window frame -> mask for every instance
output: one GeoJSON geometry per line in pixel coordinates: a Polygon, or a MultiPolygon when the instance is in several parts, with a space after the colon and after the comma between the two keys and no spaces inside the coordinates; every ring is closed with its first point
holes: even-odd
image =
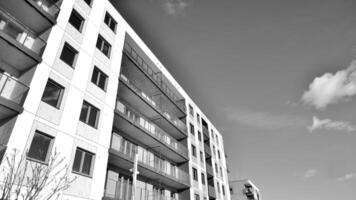
{"type": "Polygon", "coordinates": [[[77,10],[73,8],[69,18],[68,23],[81,33],[82,33],[83,27],[84,27],[85,19],[77,10]],[[72,16],[74,13],[74,17],[77,17],[81,22],[80,27],[78,28],[74,25],[71,23],[72,16]]]}
{"type": "Polygon", "coordinates": [[[88,106],[88,111],[85,118],[85,121],[82,121],[81,117],[82,115],[83,110],[82,111],[81,109],[79,120],[84,123],[96,129],[98,128],[99,121],[100,117],[100,109],[96,107],[87,101],[85,100],[83,100],[82,107],[82,110],[84,105],[85,104],[89,105],[88,106]],[[97,114],[94,126],[90,124],[89,123],[90,114],[93,108],[94,109],[97,111],[97,114]]]}
{"type": "Polygon", "coordinates": [[[202,171],[201,174],[202,185],[205,185],[206,183],[205,179],[205,175],[202,171]]]}
{"type": "Polygon", "coordinates": [[[109,28],[110,29],[115,33],[116,33],[118,23],[117,22],[107,10],[104,17],[104,22],[109,28]],[[114,24],[114,28],[111,27],[112,24],[114,24]],[[108,21],[108,23],[106,19],[110,20],[108,21]]]}
{"type": "Polygon", "coordinates": [[[72,173],[73,173],[89,177],[92,177],[93,171],[95,160],[95,154],[89,151],[79,147],[77,147],[75,151],[74,157],[73,160],[72,169],[72,173]],[[91,161],[90,165],[89,174],[83,173],[84,159],[87,154],[91,156],[91,161]],[[77,151],[81,151],[82,152],[80,160],[79,171],[77,171],[73,169],[74,167],[75,158],[77,154],[77,151]]]}
{"type": "Polygon", "coordinates": [[[65,87],[61,85],[52,79],[50,78],[48,78],[47,82],[42,95],[41,100],[43,102],[47,104],[56,108],[56,109],[60,109],[60,108],[62,101],[64,95],[65,87]],[[48,102],[43,100],[44,96],[48,83],[52,84],[53,85],[59,89],[60,89],[60,93],[58,97],[56,105],[52,105],[52,104],[48,102]]]}
{"type": "Polygon", "coordinates": [[[191,134],[195,136],[195,128],[193,124],[191,123],[189,123],[189,129],[191,134]]]}
{"type": "Polygon", "coordinates": [[[193,175],[193,179],[194,181],[198,181],[198,172],[196,168],[194,167],[192,167],[193,175]]]}
{"type": "Polygon", "coordinates": [[[60,60],[72,68],[76,68],[73,66],[75,66],[79,52],[78,50],[77,50],[71,45],[67,42],[64,42],[61,53],[59,57],[60,60]],[[74,56],[73,60],[71,64],[66,61],[62,56],[63,56],[63,52],[65,48],[72,52],[74,55],[74,56]]]}
{"type": "Polygon", "coordinates": [[[109,58],[111,57],[112,45],[100,34],[98,34],[98,36],[96,44],[96,48],[101,52],[107,57],[109,58]],[[104,45],[105,46],[106,43],[108,46],[108,51],[107,55],[103,50],[104,45]],[[100,45],[99,44],[99,40],[101,40],[102,41],[100,45]]]}
{"type": "Polygon", "coordinates": [[[101,89],[106,92],[107,91],[108,79],[109,78],[107,74],[103,72],[100,68],[95,65],[94,66],[92,73],[91,82],[95,85],[101,89]],[[103,88],[99,86],[99,84],[102,76],[103,77],[105,78],[105,84],[103,88]],[[94,82],[93,80],[94,76],[94,72],[97,71],[98,73],[98,77],[96,77],[96,81],[94,82]]]}
{"type": "Polygon", "coordinates": [[[195,145],[191,144],[192,150],[192,156],[196,158],[197,156],[197,150],[195,145]]]}
{"type": "Polygon", "coordinates": [[[33,134],[31,142],[27,150],[26,157],[28,160],[36,162],[43,164],[48,164],[50,157],[53,147],[54,141],[54,137],[43,132],[39,130],[35,130],[34,134],[33,134]],[[30,156],[30,151],[36,134],[38,134],[45,137],[49,138],[50,140],[46,154],[45,160],[41,160],[30,156]]]}

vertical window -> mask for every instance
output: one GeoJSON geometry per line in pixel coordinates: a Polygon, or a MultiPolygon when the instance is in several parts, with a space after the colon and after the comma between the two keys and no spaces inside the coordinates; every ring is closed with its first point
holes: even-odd
{"type": "Polygon", "coordinates": [[[193,136],[194,134],[195,136],[194,125],[190,123],[190,132],[193,136]]]}
{"type": "Polygon", "coordinates": [[[198,174],[197,169],[193,167],[192,169],[193,171],[193,180],[198,181],[198,174]]]}
{"type": "Polygon", "coordinates": [[[31,143],[30,147],[28,151],[27,157],[41,162],[47,162],[49,158],[49,153],[51,150],[52,145],[53,141],[53,137],[51,137],[43,133],[36,130],[31,143]]]}
{"type": "Polygon", "coordinates": [[[201,136],[202,136],[200,131],[198,131],[198,139],[201,143],[202,139],[201,136]]]}
{"type": "Polygon", "coordinates": [[[99,120],[100,110],[92,105],[85,101],[84,100],[82,107],[80,117],[80,121],[81,121],[95,128],[97,128],[97,125],[99,120]]]}
{"type": "Polygon", "coordinates": [[[193,145],[191,145],[192,149],[192,154],[195,158],[197,156],[196,153],[196,147],[193,145]]]}
{"type": "Polygon", "coordinates": [[[218,181],[217,184],[218,193],[220,193],[220,185],[218,181]]]}
{"type": "Polygon", "coordinates": [[[216,135],[216,141],[219,146],[219,137],[220,136],[216,135]]]}
{"type": "Polygon", "coordinates": [[[200,151],[200,160],[203,164],[204,162],[204,158],[203,153],[204,152],[200,151]]]}
{"type": "Polygon", "coordinates": [[[76,60],[76,56],[77,58],[78,51],[76,50],[70,45],[66,42],[65,43],[62,50],[60,57],[61,60],[67,64],[72,67],[74,67],[76,60]]]}
{"type": "Polygon", "coordinates": [[[225,188],[223,184],[222,186],[222,192],[225,197],[225,188]]]}
{"type": "Polygon", "coordinates": [[[222,178],[223,176],[223,171],[221,166],[220,168],[220,174],[222,178]]]}
{"type": "Polygon", "coordinates": [[[191,117],[194,117],[194,111],[192,106],[190,104],[189,107],[189,113],[191,117]]]}
{"type": "Polygon", "coordinates": [[[195,194],[195,196],[194,200],[200,200],[200,198],[199,194],[195,194]]]}
{"type": "Polygon", "coordinates": [[[87,5],[91,7],[92,5],[92,0],[83,0],[87,5]]]}
{"type": "Polygon", "coordinates": [[[93,83],[103,90],[106,91],[107,82],[108,76],[100,70],[100,69],[95,66],[94,67],[93,73],[92,75],[91,82],[93,83]]]}
{"type": "Polygon", "coordinates": [[[218,173],[218,166],[216,162],[215,164],[215,171],[217,175],[218,173]]]}
{"type": "Polygon", "coordinates": [[[197,112],[196,117],[198,118],[196,119],[198,124],[200,124],[200,116],[197,112]]]}
{"type": "Polygon", "coordinates": [[[201,174],[202,185],[205,185],[205,175],[206,174],[202,173],[201,174]]]}
{"type": "Polygon", "coordinates": [[[42,97],[42,101],[54,107],[59,108],[60,108],[60,106],[64,91],[64,87],[60,85],[51,79],[48,79],[44,92],[42,97]]]}
{"type": "Polygon", "coordinates": [[[213,144],[213,154],[216,155],[215,146],[213,144]]]}
{"type": "Polygon", "coordinates": [[[69,23],[76,29],[80,32],[81,32],[84,24],[84,18],[74,9],[73,9],[69,19],[69,23]]]}
{"type": "Polygon", "coordinates": [[[116,32],[117,23],[113,18],[108,12],[106,12],[104,20],[104,23],[114,32],[116,32]]]}
{"type": "Polygon", "coordinates": [[[84,150],[80,148],[77,148],[76,151],[72,169],[75,172],[86,175],[90,176],[92,172],[94,158],[94,154],[84,150]]]}
{"type": "Polygon", "coordinates": [[[109,58],[110,58],[111,46],[99,33],[97,41],[96,46],[101,52],[109,58]]]}
{"type": "Polygon", "coordinates": [[[218,149],[218,158],[221,159],[220,152],[218,149]]]}

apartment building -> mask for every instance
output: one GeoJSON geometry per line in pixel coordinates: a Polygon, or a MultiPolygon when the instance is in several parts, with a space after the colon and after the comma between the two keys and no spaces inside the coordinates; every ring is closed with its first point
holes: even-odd
{"type": "Polygon", "coordinates": [[[256,185],[250,180],[236,180],[230,182],[230,186],[231,200],[261,200],[261,196],[260,191],[256,185]]]}
{"type": "Polygon", "coordinates": [[[9,0],[0,2],[0,118],[1,122],[0,129],[1,159],[14,149],[24,152],[28,161],[46,164],[51,154],[57,149],[71,169],[68,173],[68,177],[77,177],[76,181],[61,195],[61,199],[132,199],[133,193],[136,200],[167,200],[230,199],[225,151],[223,137],[215,127],[118,12],[119,1],[113,0],[9,0]],[[136,158],[138,173],[136,187],[133,186],[133,169],[136,158]]]}

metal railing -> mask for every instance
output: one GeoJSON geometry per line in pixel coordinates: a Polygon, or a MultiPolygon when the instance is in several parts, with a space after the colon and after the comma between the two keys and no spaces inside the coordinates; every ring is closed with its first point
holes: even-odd
{"type": "Polygon", "coordinates": [[[15,40],[24,47],[41,56],[46,45],[46,42],[39,37],[35,36],[35,34],[34,34],[23,25],[14,18],[4,11],[0,9],[0,31],[4,33],[15,40]]]}
{"type": "Polygon", "coordinates": [[[8,75],[0,73],[0,95],[1,97],[11,101],[22,106],[23,103],[26,97],[29,87],[15,79],[8,75]]]}
{"type": "Polygon", "coordinates": [[[37,6],[39,8],[43,11],[47,13],[51,16],[56,19],[60,11],[60,7],[59,6],[62,0],[54,1],[56,0],[27,0],[25,1],[30,1],[34,2],[37,6]]]}
{"type": "Polygon", "coordinates": [[[132,123],[138,126],[151,136],[158,140],[168,147],[182,155],[186,157],[188,156],[188,152],[187,147],[177,141],[172,137],[156,125],[148,120],[141,114],[135,111],[131,108],[119,101],[117,101],[116,108],[117,111],[119,112],[127,119],[132,123]]]}
{"type": "Polygon", "coordinates": [[[160,72],[155,72],[142,58],[131,46],[131,45],[126,42],[125,41],[124,48],[124,52],[125,52],[136,62],[137,66],[145,72],[148,76],[152,78],[154,81],[161,89],[180,109],[186,113],[185,103],[179,103],[177,102],[183,99],[181,98],[180,98],[172,92],[165,82],[162,77],[162,73],[160,72]]]}
{"type": "Polygon", "coordinates": [[[168,111],[165,111],[164,107],[160,104],[155,101],[152,100],[152,98],[148,97],[143,90],[140,89],[134,82],[130,80],[123,74],[120,75],[120,80],[121,80],[127,84],[130,88],[136,92],[136,94],[140,96],[147,102],[157,110],[155,111],[157,111],[178,128],[186,134],[187,134],[187,126],[182,121],[168,113],[168,111]]]}
{"type": "MultiPolygon", "coordinates": [[[[159,174],[160,174],[165,177],[169,177],[172,179],[176,180],[185,184],[189,185],[189,176],[188,174],[177,167],[167,167],[163,164],[164,162],[165,161],[152,153],[150,154],[154,155],[150,157],[148,156],[143,159],[139,158],[138,161],[139,165],[152,170],[159,174]]],[[[133,161],[134,156],[138,151],[138,146],[126,140],[119,135],[113,132],[112,137],[111,148],[116,151],[120,153],[121,153],[128,158],[133,161]]],[[[142,150],[150,152],[145,149],[142,148],[142,150]]]]}

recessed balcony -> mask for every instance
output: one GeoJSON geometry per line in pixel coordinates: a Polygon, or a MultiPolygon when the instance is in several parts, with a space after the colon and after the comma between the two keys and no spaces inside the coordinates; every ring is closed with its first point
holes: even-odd
{"type": "Polygon", "coordinates": [[[9,117],[11,117],[22,112],[23,111],[23,107],[22,106],[27,94],[29,88],[25,85],[17,80],[5,74],[0,73],[0,121],[9,117]]]}
{"type": "Polygon", "coordinates": [[[0,60],[5,64],[10,66],[20,73],[34,66],[42,61],[41,57],[44,49],[47,43],[39,37],[35,36],[32,32],[11,16],[1,10],[0,11],[0,60]]]}
{"type": "Polygon", "coordinates": [[[209,145],[205,143],[204,144],[204,148],[206,155],[207,158],[210,158],[212,156],[211,151],[211,149],[209,145]]]}
{"type": "Polygon", "coordinates": [[[207,177],[210,178],[214,176],[213,171],[213,169],[211,165],[207,163],[206,162],[206,167],[207,177]]]}
{"type": "Polygon", "coordinates": [[[211,200],[212,199],[216,199],[216,194],[214,186],[208,185],[208,191],[209,199],[211,200]]]}
{"type": "Polygon", "coordinates": [[[164,105],[159,101],[161,99],[154,100],[147,95],[139,86],[132,81],[127,78],[124,74],[120,74],[120,79],[119,92],[118,90],[119,97],[127,102],[130,102],[131,107],[132,106],[142,113],[157,124],[159,126],[166,131],[171,134],[174,138],[181,139],[185,138],[187,135],[187,128],[185,124],[173,114],[170,113],[169,110],[166,110],[164,105]]]}
{"type": "MultiPolygon", "coordinates": [[[[138,162],[138,166],[139,176],[158,182],[167,186],[178,190],[185,189],[190,187],[189,176],[188,174],[177,167],[173,169],[165,167],[162,163],[158,157],[154,156],[154,158],[148,159],[144,161],[140,160],[138,162]]],[[[137,145],[121,145],[118,143],[112,142],[111,147],[109,151],[109,163],[121,169],[128,171],[133,168],[134,157],[137,151],[137,145]]],[[[112,141],[115,141],[114,137],[112,141]]],[[[112,136],[115,137],[115,134],[112,136]]]]}
{"type": "Polygon", "coordinates": [[[53,26],[56,22],[57,17],[60,11],[60,7],[61,0],[2,0],[0,3],[0,7],[20,21],[27,27],[28,27],[36,33],[40,34],[44,32],[53,26]]]}
{"type": "Polygon", "coordinates": [[[154,150],[159,153],[160,153],[169,159],[177,163],[185,162],[189,159],[187,147],[182,144],[176,140],[145,117],[131,108],[119,101],[117,101],[115,112],[116,114],[114,118],[114,127],[121,131],[129,137],[137,141],[150,147],[156,147],[154,150]]]}

